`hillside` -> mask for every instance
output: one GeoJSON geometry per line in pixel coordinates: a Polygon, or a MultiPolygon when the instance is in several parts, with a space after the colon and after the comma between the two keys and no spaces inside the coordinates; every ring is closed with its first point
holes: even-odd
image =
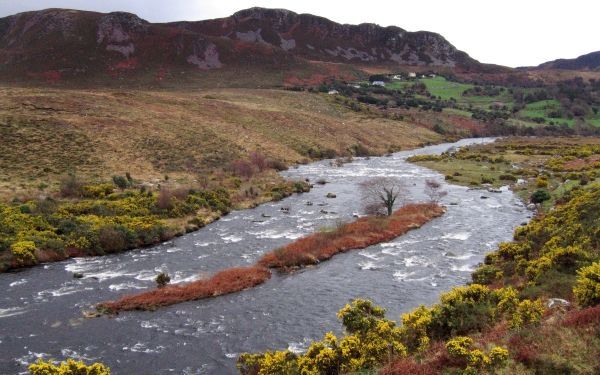
{"type": "Polygon", "coordinates": [[[104,91],[13,88],[2,88],[0,92],[0,176],[0,196],[6,199],[22,193],[41,194],[43,190],[56,190],[58,182],[69,172],[75,172],[83,178],[102,181],[114,175],[129,172],[140,180],[155,184],[167,175],[183,182],[195,179],[198,173],[222,169],[238,158],[247,157],[251,152],[259,151],[268,157],[287,163],[294,163],[314,157],[348,155],[350,147],[358,145],[378,154],[401,148],[414,147],[424,142],[441,140],[441,136],[429,130],[400,121],[380,118],[368,113],[357,113],[337,104],[327,96],[303,92],[230,89],[198,92],[160,91],[104,91]]]}
{"type": "Polygon", "coordinates": [[[581,70],[592,71],[600,69],[600,51],[596,51],[588,54],[583,55],[573,59],[559,59],[547,62],[541,64],[536,68],[545,69],[552,69],[575,70],[581,70]]]}
{"type": "Polygon", "coordinates": [[[502,69],[481,64],[453,46],[439,34],[428,32],[408,32],[398,27],[382,27],[374,24],[342,25],[321,17],[282,10],[253,8],[238,12],[227,18],[203,21],[156,24],[150,23],[130,13],[118,12],[106,14],[78,10],[52,9],[22,13],[0,19],[0,79],[13,83],[34,82],[106,85],[138,84],[145,85],[230,86],[233,78],[237,87],[244,87],[244,78],[250,77],[251,86],[293,84],[295,80],[306,78],[321,80],[329,76],[354,77],[362,67],[389,67],[412,66],[478,72],[502,69]],[[218,77],[206,79],[210,70],[219,72],[218,77]]]}

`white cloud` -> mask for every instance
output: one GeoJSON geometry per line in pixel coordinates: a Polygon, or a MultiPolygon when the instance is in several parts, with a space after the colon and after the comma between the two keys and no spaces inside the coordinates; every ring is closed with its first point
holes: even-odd
{"type": "Polygon", "coordinates": [[[338,22],[354,24],[364,22],[376,23],[384,26],[395,25],[411,31],[426,30],[440,33],[458,48],[480,61],[510,66],[534,65],[557,58],[571,58],[600,49],[597,26],[600,2],[585,0],[558,1],[508,0],[494,2],[482,0],[424,0],[411,2],[375,0],[366,1],[308,0],[299,1],[285,0],[171,0],[167,2],[155,0],[101,0],[0,0],[0,17],[23,11],[55,7],[105,11],[120,10],[132,12],[152,22],[165,22],[179,20],[197,20],[227,16],[239,10],[254,6],[289,9],[301,13],[309,13],[326,17],[338,22]]]}

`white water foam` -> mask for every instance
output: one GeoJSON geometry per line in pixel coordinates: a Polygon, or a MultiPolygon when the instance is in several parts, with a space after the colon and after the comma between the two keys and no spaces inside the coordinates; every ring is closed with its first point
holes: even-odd
{"type": "Polygon", "coordinates": [[[25,308],[19,307],[12,307],[10,308],[0,308],[0,318],[3,318],[13,316],[20,315],[26,312],[25,308]]]}
{"type": "Polygon", "coordinates": [[[134,289],[144,289],[145,287],[141,285],[136,284],[132,282],[124,282],[126,283],[114,284],[109,285],[109,289],[112,290],[116,291],[134,289]]]}
{"type": "Polygon", "coordinates": [[[26,279],[21,279],[10,283],[9,286],[10,287],[19,286],[17,285],[22,285],[28,282],[28,280],[26,279]]]}
{"type": "Polygon", "coordinates": [[[441,237],[443,239],[449,239],[465,241],[471,237],[471,233],[467,232],[459,232],[455,233],[452,233],[446,234],[441,237]]]}

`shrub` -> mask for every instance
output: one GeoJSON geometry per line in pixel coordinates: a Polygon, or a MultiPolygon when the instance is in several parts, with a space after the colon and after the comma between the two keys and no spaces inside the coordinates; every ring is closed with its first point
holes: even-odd
{"type": "Polygon", "coordinates": [[[126,238],[126,232],[127,232],[125,228],[111,225],[101,227],[98,231],[98,242],[102,250],[108,253],[118,252],[126,249],[128,245],[126,238]]]}
{"type": "Polygon", "coordinates": [[[577,277],[573,292],[578,302],[582,306],[594,306],[600,303],[600,262],[596,262],[589,266],[584,267],[577,271],[577,277]]]}
{"type": "Polygon", "coordinates": [[[113,176],[112,178],[113,182],[118,188],[122,190],[126,189],[129,185],[129,182],[127,178],[123,176],[113,176]]]}
{"type": "Polygon", "coordinates": [[[94,363],[90,365],[86,365],[81,361],[77,361],[70,359],[57,365],[53,364],[52,361],[45,362],[40,359],[35,364],[31,364],[28,368],[31,375],[110,375],[110,369],[101,363],[94,363]]]}
{"type": "Polygon", "coordinates": [[[66,198],[73,197],[77,197],[81,196],[81,191],[82,183],[78,179],[75,174],[71,173],[61,180],[60,185],[59,191],[61,196],[66,198]]]}
{"type": "Polygon", "coordinates": [[[473,345],[473,340],[469,337],[459,336],[449,340],[446,344],[446,348],[450,357],[462,363],[462,367],[466,367],[467,373],[480,373],[474,369],[485,369],[490,370],[504,366],[508,359],[508,350],[504,348],[496,346],[491,349],[487,356],[481,349],[471,349],[473,345]]]}
{"type": "Polygon", "coordinates": [[[473,282],[477,284],[487,285],[491,284],[495,281],[501,279],[503,276],[503,272],[497,267],[493,265],[486,265],[481,266],[476,270],[471,275],[473,282]]]}
{"type": "Polygon", "coordinates": [[[519,329],[524,327],[528,325],[538,325],[544,312],[544,308],[541,300],[537,300],[533,301],[529,300],[523,300],[518,304],[514,313],[513,313],[509,323],[511,328],[515,329],[519,329]]]}
{"type": "Polygon", "coordinates": [[[517,177],[511,174],[503,174],[499,176],[499,179],[502,180],[507,181],[511,181],[515,182],[517,181],[517,177]]]}
{"type": "Polygon", "coordinates": [[[432,313],[431,336],[443,338],[455,334],[463,334],[474,331],[479,331],[485,327],[492,321],[498,301],[498,294],[485,286],[477,284],[473,284],[468,286],[458,287],[444,294],[440,297],[441,303],[433,307],[432,313]]]}
{"type": "Polygon", "coordinates": [[[548,191],[543,189],[539,189],[532,193],[530,200],[531,202],[537,204],[541,203],[550,199],[551,197],[548,191]]]}
{"type": "Polygon", "coordinates": [[[86,185],[82,186],[82,195],[87,198],[103,198],[108,196],[114,192],[114,184],[98,184],[96,185],[86,185]]]}
{"type": "Polygon", "coordinates": [[[481,183],[484,184],[491,184],[495,181],[494,180],[492,177],[486,176],[481,176],[481,183]]]}
{"type": "Polygon", "coordinates": [[[346,330],[350,333],[364,333],[374,328],[378,320],[383,318],[385,315],[385,309],[374,305],[371,301],[367,300],[358,299],[349,304],[345,305],[338,313],[337,315],[346,330]]]}
{"type": "Polygon", "coordinates": [[[158,288],[161,288],[167,285],[171,280],[170,276],[166,273],[162,272],[156,276],[155,281],[157,285],[158,288]]]}
{"type": "Polygon", "coordinates": [[[32,241],[19,241],[11,244],[11,251],[13,255],[20,264],[32,264],[36,262],[36,259],[33,252],[36,250],[36,244],[32,241]]]}
{"type": "Polygon", "coordinates": [[[536,178],[536,187],[539,188],[547,188],[549,184],[548,180],[544,177],[540,177],[536,178]]]}
{"type": "Polygon", "coordinates": [[[162,187],[159,192],[157,200],[157,207],[163,210],[168,210],[172,209],[174,205],[173,202],[173,194],[168,188],[162,187]]]}

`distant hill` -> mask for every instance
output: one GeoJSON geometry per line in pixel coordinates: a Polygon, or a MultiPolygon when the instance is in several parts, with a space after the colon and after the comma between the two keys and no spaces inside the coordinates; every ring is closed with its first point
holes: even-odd
{"type": "Polygon", "coordinates": [[[596,51],[588,54],[583,55],[573,59],[559,59],[547,62],[539,65],[538,68],[545,69],[554,69],[577,70],[600,70],[600,51],[596,51]]]}
{"type": "Polygon", "coordinates": [[[230,17],[196,22],[150,23],[131,13],[117,12],[107,14],[75,10],[53,9],[22,13],[0,19],[0,79],[9,82],[40,80],[47,82],[121,82],[125,80],[142,83],[186,81],[195,77],[206,77],[209,71],[235,72],[232,76],[244,80],[239,73],[243,71],[270,74],[292,71],[301,76],[298,80],[350,73],[354,67],[403,66],[442,68],[460,72],[481,72],[498,68],[482,64],[457,49],[439,34],[424,31],[408,32],[398,27],[382,27],[374,24],[342,25],[321,17],[277,9],[250,8],[236,13],[230,17]]]}

